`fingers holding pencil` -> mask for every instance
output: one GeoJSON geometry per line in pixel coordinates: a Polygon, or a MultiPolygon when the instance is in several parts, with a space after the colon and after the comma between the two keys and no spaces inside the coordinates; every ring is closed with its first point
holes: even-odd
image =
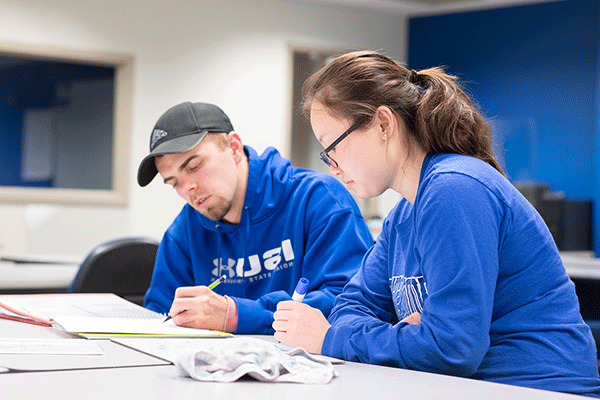
{"type": "Polygon", "coordinates": [[[225,274],[208,286],[184,287],[178,288],[175,293],[175,298],[166,321],[173,319],[175,324],[190,327],[204,329],[221,329],[225,321],[227,310],[227,299],[211,290],[226,279],[225,274]]]}

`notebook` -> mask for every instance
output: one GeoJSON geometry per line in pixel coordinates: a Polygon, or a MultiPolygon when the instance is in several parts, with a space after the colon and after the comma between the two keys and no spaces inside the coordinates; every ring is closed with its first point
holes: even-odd
{"type": "Polygon", "coordinates": [[[5,305],[11,308],[42,319],[51,320],[56,328],[85,336],[115,336],[124,335],[128,336],[195,337],[216,337],[231,336],[231,334],[219,331],[181,327],[174,324],[172,320],[164,323],[165,316],[137,305],[113,294],[78,294],[71,294],[7,295],[0,296],[0,308],[5,305]]]}

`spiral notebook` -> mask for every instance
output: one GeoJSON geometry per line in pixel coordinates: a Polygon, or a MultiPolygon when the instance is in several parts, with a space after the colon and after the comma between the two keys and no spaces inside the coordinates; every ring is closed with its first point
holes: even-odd
{"type": "Polygon", "coordinates": [[[85,336],[139,336],[154,337],[158,336],[167,337],[226,337],[232,334],[219,331],[188,328],[175,325],[172,320],[163,323],[165,316],[137,305],[113,294],[41,294],[37,295],[8,295],[0,296],[0,308],[4,305],[31,315],[44,319],[51,320],[56,328],[85,336]]]}

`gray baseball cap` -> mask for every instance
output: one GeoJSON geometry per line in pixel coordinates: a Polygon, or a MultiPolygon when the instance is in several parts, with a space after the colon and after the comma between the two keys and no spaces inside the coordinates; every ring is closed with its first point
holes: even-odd
{"type": "Polygon", "coordinates": [[[234,129],[227,115],[218,107],[213,104],[184,102],[169,109],[158,119],[150,136],[150,153],[140,163],[137,176],[138,184],[143,187],[149,184],[158,173],[153,158],[159,155],[181,153],[188,151],[198,144],[208,132],[220,132],[229,133],[234,129]]]}

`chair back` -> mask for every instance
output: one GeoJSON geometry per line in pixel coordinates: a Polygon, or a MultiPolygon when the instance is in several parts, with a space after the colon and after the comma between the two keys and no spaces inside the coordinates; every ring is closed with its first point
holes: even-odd
{"type": "Polygon", "coordinates": [[[137,304],[143,305],[143,299],[151,280],[159,242],[151,238],[141,237],[128,237],[109,241],[99,245],[92,250],[82,263],[69,289],[70,293],[113,293],[137,304]]]}

